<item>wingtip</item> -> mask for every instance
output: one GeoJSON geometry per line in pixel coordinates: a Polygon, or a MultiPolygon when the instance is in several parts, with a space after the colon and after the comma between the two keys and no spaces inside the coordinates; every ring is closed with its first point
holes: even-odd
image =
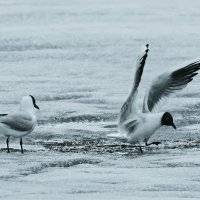
{"type": "Polygon", "coordinates": [[[147,45],[143,45],[141,48],[140,54],[139,55],[139,59],[142,60],[144,56],[146,57],[149,51],[148,46],[149,48],[149,44],[145,44],[147,45]]]}
{"type": "Polygon", "coordinates": [[[148,53],[149,49],[149,44],[146,44],[146,47],[145,52],[148,53]]]}
{"type": "Polygon", "coordinates": [[[197,75],[198,75],[197,71],[196,73],[193,73],[193,77],[197,75]]]}

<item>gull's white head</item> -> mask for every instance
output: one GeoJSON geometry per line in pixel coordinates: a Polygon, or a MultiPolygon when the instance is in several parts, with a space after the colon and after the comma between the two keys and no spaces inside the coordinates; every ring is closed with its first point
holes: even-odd
{"type": "Polygon", "coordinates": [[[29,96],[24,96],[21,101],[20,108],[20,110],[31,112],[34,112],[35,108],[38,109],[40,108],[36,105],[36,101],[35,98],[31,95],[27,95],[29,96]]]}

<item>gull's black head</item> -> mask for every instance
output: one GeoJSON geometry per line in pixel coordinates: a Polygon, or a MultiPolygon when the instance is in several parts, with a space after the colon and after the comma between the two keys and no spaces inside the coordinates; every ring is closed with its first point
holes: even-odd
{"type": "Polygon", "coordinates": [[[173,117],[172,116],[169,112],[165,112],[162,117],[161,122],[162,125],[171,126],[175,129],[176,129],[176,127],[173,121],[173,117]]]}
{"type": "Polygon", "coordinates": [[[33,104],[35,108],[39,110],[39,108],[36,104],[36,100],[35,99],[32,95],[29,95],[32,99],[33,104]]]}

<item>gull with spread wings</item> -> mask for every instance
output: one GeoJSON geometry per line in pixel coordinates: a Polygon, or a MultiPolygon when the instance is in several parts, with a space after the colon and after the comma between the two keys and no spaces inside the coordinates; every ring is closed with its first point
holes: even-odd
{"type": "Polygon", "coordinates": [[[138,57],[136,65],[136,69],[134,79],[133,86],[129,95],[122,107],[119,116],[118,129],[119,127],[119,133],[115,134],[111,134],[107,136],[125,139],[132,144],[139,144],[140,150],[142,152],[141,144],[144,142],[146,147],[152,144],[158,145],[161,142],[156,142],[148,143],[149,138],[159,129],[162,125],[171,126],[176,129],[173,119],[172,115],[168,112],[164,112],[158,113],[152,112],[156,105],[164,98],[168,97],[173,93],[186,87],[188,83],[192,81],[194,76],[198,74],[197,72],[200,68],[200,60],[194,60],[186,64],[182,64],[180,68],[174,71],[164,73],[155,78],[150,87],[147,91],[143,103],[143,109],[137,110],[136,106],[136,102],[138,90],[139,85],[148,53],[149,49],[148,43],[143,49],[138,57]]]}

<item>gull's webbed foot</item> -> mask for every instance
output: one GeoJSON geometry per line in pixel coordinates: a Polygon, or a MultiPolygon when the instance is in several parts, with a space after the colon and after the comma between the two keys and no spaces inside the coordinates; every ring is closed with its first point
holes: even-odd
{"type": "Polygon", "coordinates": [[[153,142],[152,144],[158,145],[162,143],[160,142],[153,142]]]}
{"type": "Polygon", "coordinates": [[[158,145],[162,143],[160,142],[153,142],[148,144],[146,141],[145,144],[147,146],[154,145],[158,145]]]}

